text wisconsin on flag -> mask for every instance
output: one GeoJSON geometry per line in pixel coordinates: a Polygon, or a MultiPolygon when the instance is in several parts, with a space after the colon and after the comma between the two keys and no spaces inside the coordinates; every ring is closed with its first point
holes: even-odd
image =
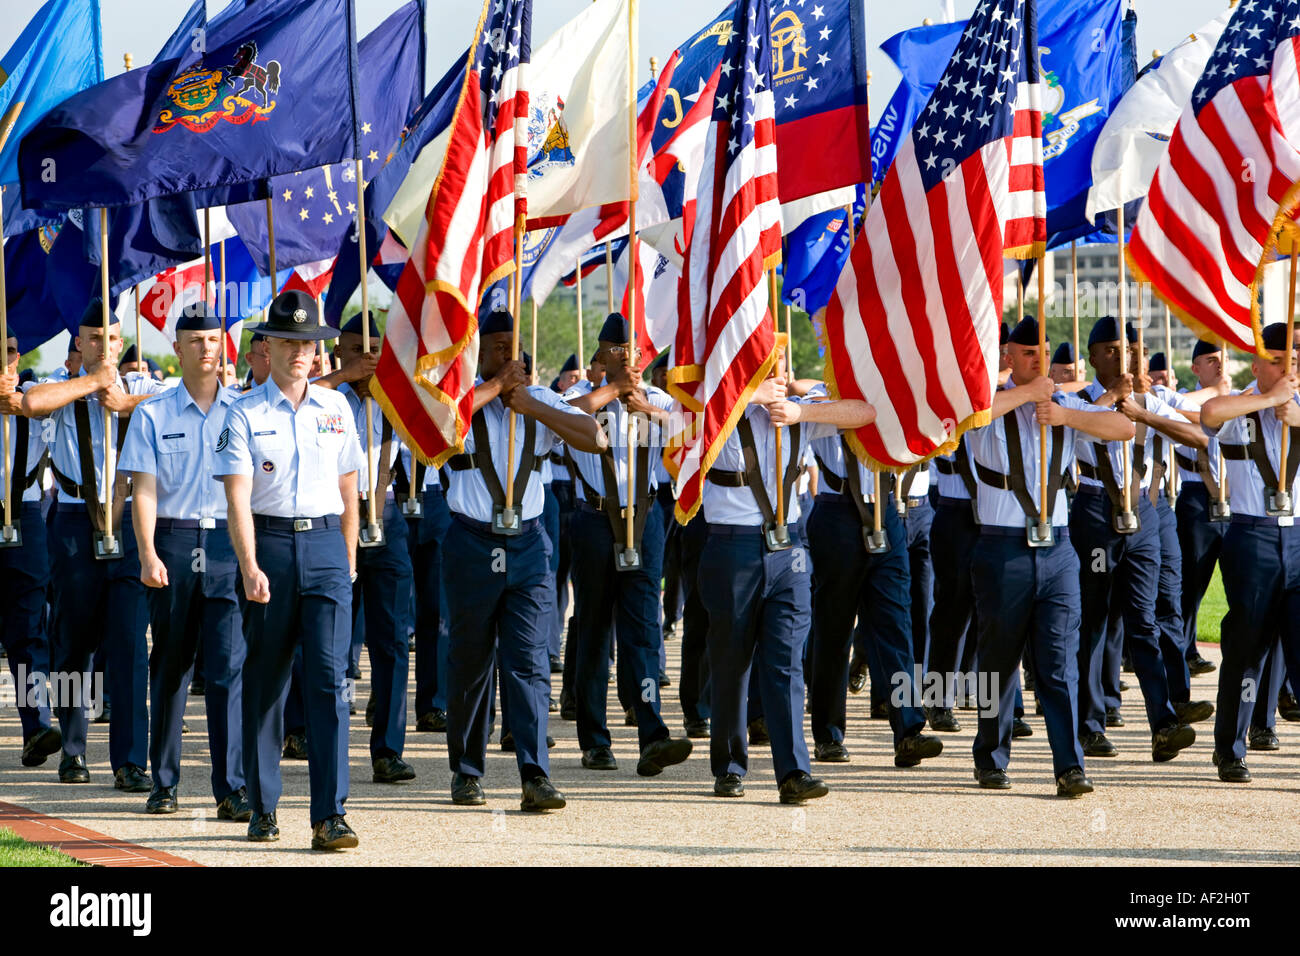
{"type": "Polygon", "coordinates": [[[848,435],[855,453],[871,465],[900,470],[953,448],[962,431],[988,422],[998,367],[998,341],[1003,302],[1003,257],[1028,258],[1043,253],[1046,231],[1035,5],[1027,0],[986,0],[975,10],[930,101],[898,153],[868,214],[822,320],[827,382],[833,398],[864,399],[876,408],[876,421],[848,435]]]}
{"type": "Polygon", "coordinates": [[[446,157],[431,191],[419,234],[396,286],[373,390],[391,421],[421,460],[436,466],[461,449],[471,418],[479,347],[477,310],[482,290],[513,269],[513,228],[517,216],[524,216],[523,181],[527,174],[526,135],[528,96],[520,75],[530,56],[531,0],[486,0],[469,55],[464,85],[452,124],[446,157]]]}
{"type": "Polygon", "coordinates": [[[1278,228],[1293,221],[1300,196],[1300,1],[1263,2],[1248,0],[1237,7],[1183,110],[1135,224],[1127,255],[1136,279],[1145,279],[1174,312],[1202,338],[1225,341],[1250,353],[1262,349],[1256,285],[1276,246],[1278,228]]]}

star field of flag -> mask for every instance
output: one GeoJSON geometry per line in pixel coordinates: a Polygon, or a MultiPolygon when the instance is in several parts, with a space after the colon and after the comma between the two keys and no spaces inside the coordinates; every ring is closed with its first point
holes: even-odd
{"type": "Polygon", "coordinates": [[[1192,103],[1198,112],[1225,86],[1247,77],[1266,75],[1271,71],[1276,47],[1300,33],[1300,2],[1260,2],[1256,0],[1246,0],[1240,3],[1194,89],[1192,103]]]}
{"type": "MultiPolygon", "coordinates": [[[[481,43],[475,67],[484,101],[495,100],[500,88],[501,77],[508,71],[531,59],[531,3],[523,3],[516,0],[496,0],[490,17],[482,32],[481,43]],[[493,25],[499,22],[503,25],[497,27],[493,25]]],[[[488,109],[486,119],[486,138],[490,141],[496,138],[497,109],[488,109]]]]}
{"type": "Polygon", "coordinates": [[[988,143],[1012,135],[1015,103],[1019,84],[1039,81],[1036,59],[1022,56],[1027,25],[1023,1],[1018,3],[1010,17],[1003,14],[1003,6],[984,2],[974,12],[949,64],[913,130],[917,160],[926,192],[933,188],[945,174],[988,143]]]}
{"type": "Polygon", "coordinates": [[[760,42],[759,36],[753,34],[747,44],[732,43],[720,66],[721,75],[715,97],[713,120],[731,125],[727,150],[730,159],[753,142],[755,131],[755,98],[758,91],[767,87],[771,73],[770,46],[760,42]]]}

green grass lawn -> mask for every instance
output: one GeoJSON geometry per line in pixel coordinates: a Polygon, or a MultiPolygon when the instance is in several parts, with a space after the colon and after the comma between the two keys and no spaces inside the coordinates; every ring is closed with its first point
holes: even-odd
{"type": "Polygon", "coordinates": [[[29,843],[21,839],[11,830],[0,828],[0,868],[7,867],[75,867],[83,865],[71,857],[47,847],[29,843]]]}
{"type": "Polygon", "coordinates": [[[1208,587],[1197,616],[1198,641],[1218,643],[1220,639],[1220,623],[1227,610],[1226,601],[1218,567],[1216,566],[1212,580],[1208,587]]]}

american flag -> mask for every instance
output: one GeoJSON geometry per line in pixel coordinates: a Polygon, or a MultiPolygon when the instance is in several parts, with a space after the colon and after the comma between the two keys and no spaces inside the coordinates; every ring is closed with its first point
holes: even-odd
{"type": "Polygon", "coordinates": [[[516,219],[526,215],[527,138],[528,92],[522,86],[521,72],[531,53],[531,0],[485,0],[475,40],[470,47],[463,91],[451,128],[446,155],[429,197],[419,235],[399,279],[387,322],[374,392],[397,429],[422,461],[437,466],[461,449],[470,422],[479,349],[477,311],[482,291],[513,269],[513,230],[516,219]]]}
{"type": "Polygon", "coordinates": [[[987,423],[997,376],[999,332],[1003,301],[1003,257],[1027,258],[1043,252],[1046,235],[1036,14],[1033,0],[985,0],[976,8],[933,95],[900,150],[867,217],[825,312],[826,380],[834,398],[865,399],[876,408],[877,420],[848,436],[855,452],[871,464],[899,470],[952,448],[963,430],[987,423]]]}
{"type": "Polygon", "coordinates": [[[1293,184],[1300,180],[1300,2],[1247,0],[1238,5],[1183,111],[1138,216],[1127,253],[1136,277],[1150,282],[1154,291],[1203,339],[1222,340],[1251,353],[1260,349],[1260,316],[1254,290],[1266,262],[1271,261],[1279,227],[1295,218],[1297,198],[1293,184]]]}
{"type": "Polygon", "coordinates": [[[767,374],[776,357],[776,332],[767,314],[768,292],[766,269],[775,266],[780,254],[781,238],[768,2],[764,0],[738,0],[730,38],[717,71],[717,86],[696,199],[696,210],[679,287],[679,320],[669,379],[672,390],[687,411],[684,430],[670,440],[664,460],[677,485],[677,519],[685,524],[700,507],[704,477],[734,427],[733,415],[767,374]]]}

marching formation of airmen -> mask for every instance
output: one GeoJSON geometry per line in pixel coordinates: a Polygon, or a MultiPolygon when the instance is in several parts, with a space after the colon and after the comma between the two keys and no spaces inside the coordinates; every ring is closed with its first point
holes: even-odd
{"type": "Polygon", "coordinates": [[[413,457],[369,393],[381,336],[369,314],[329,329],[309,296],[288,291],[275,298],[250,345],[245,387],[223,385],[222,326],[200,306],[175,326],[181,382],[168,389],[123,350],[119,323],[104,330],[101,302],[88,305],[64,374],[20,384],[14,338],[1,384],[19,538],[0,550],[0,636],[16,679],[26,767],[59,753],[58,780],[87,783],[87,720],[106,714],[115,788],[146,795],[146,813],[176,813],[187,694],[205,695],[212,795],[219,819],[246,822],[250,841],[276,841],[282,759],[308,760],[313,849],[356,847],[347,819],[349,727],[361,647],[368,649],[372,688],[365,710],[374,782],[394,785],[417,775],[404,758],[413,650],[415,732],[445,733],[454,805],[482,805],[489,740],[516,755],[524,811],[560,810],[567,802],[549,775],[550,713],[576,722],[584,770],[616,771],[610,712],[638,730],[637,774],[653,777],[691,757],[694,739],[707,739],[716,796],[743,797],[750,745],[770,745],[780,802],[798,804],[828,794],[812,763],[846,763],[846,697],[871,685],[871,716],[889,719],[897,768],[938,756],[963,707],[978,710],[972,765],[979,788],[1007,790],[1012,739],[1033,734],[1022,688],[1045,720],[1058,795],[1090,793],[1086,761],[1114,756],[1125,661],[1141,689],[1154,762],[1168,761],[1195,742],[1193,724],[1214,718],[1213,762],[1222,781],[1247,782],[1246,751],[1278,749],[1273,715],[1300,718],[1287,675],[1300,675],[1300,541],[1293,488],[1300,459],[1300,402],[1284,324],[1266,326],[1251,386],[1233,391],[1218,347],[1202,341],[1191,358],[1198,389],[1174,391],[1165,355],[1145,356],[1133,328],[1103,317],[1088,335],[1089,382],[1067,343],[1042,368],[1036,319],[1003,330],[1003,366],[988,425],[966,432],[952,453],[897,477],[864,467],[850,437],[877,414],[866,401],[831,401],[824,383],[790,378],[780,358],[752,394],[707,474],[699,515],[680,527],[662,454],[674,411],[661,356],[644,385],[627,320],[610,314],[585,372],[572,355],[550,388],[533,385],[529,356],[512,359],[513,317],[498,311],[484,318],[472,421],[463,450],[435,469],[413,457]],[[1217,701],[1191,700],[1190,677],[1214,668],[1196,652],[1197,610],[1218,562],[1227,598],[1217,701]],[[680,625],[682,729],[665,722],[666,645],[680,625]],[[105,675],[99,696],[68,699],[60,675],[105,675]],[[335,338],[339,370],[319,374],[321,341],[335,338]]]}

